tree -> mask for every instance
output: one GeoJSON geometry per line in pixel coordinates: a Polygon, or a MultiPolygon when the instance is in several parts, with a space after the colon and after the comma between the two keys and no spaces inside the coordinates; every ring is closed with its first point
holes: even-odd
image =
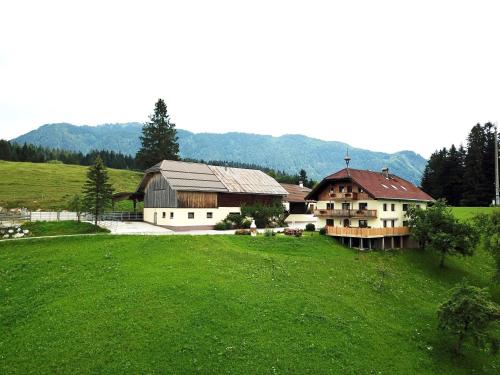
{"type": "Polygon", "coordinates": [[[77,214],[78,222],[81,222],[81,216],[83,209],[83,203],[81,198],[79,194],[75,194],[70,201],[69,200],[68,207],[69,209],[77,214]]]}
{"type": "Polygon", "coordinates": [[[419,242],[420,246],[436,252],[440,255],[440,267],[444,268],[445,255],[455,255],[472,256],[479,239],[475,226],[469,223],[458,221],[452,213],[450,208],[446,204],[444,200],[439,200],[425,210],[415,207],[410,207],[408,212],[410,232],[412,238],[419,242]]]}
{"type": "Polygon", "coordinates": [[[479,214],[475,216],[474,221],[482,236],[481,241],[484,248],[490,252],[494,259],[496,264],[496,269],[494,278],[497,283],[500,283],[500,210],[498,209],[489,214],[479,214]]]}
{"type": "Polygon", "coordinates": [[[88,212],[93,213],[95,222],[94,225],[97,226],[98,216],[102,214],[106,208],[111,205],[113,189],[109,182],[109,176],[101,158],[97,156],[93,165],[89,167],[87,174],[87,180],[83,188],[84,200],[84,206],[88,212]]]}
{"type": "Polygon", "coordinates": [[[158,99],[155,105],[154,113],[149,116],[150,121],[144,124],[141,138],[141,147],[136,156],[137,161],[140,167],[144,169],[148,168],[163,160],[179,160],[179,150],[178,139],[176,134],[175,124],[170,122],[170,118],[167,112],[167,107],[165,103],[162,99],[158,99]]]}
{"type": "Polygon", "coordinates": [[[500,320],[500,309],[490,298],[487,292],[483,289],[471,285],[465,280],[452,289],[450,297],[438,307],[438,328],[444,331],[448,331],[457,336],[457,340],[455,346],[455,353],[460,353],[465,340],[469,338],[479,347],[483,347],[486,343],[490,342],[494,345],[495,339],[489,336],[488,329],[492,322],[500,320]]]}

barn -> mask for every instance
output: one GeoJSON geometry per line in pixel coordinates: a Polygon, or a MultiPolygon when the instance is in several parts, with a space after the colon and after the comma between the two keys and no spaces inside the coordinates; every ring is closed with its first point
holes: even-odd
{"type": "Polygon", "coordinates": [[[206,164],[167,160],[163,160],[147,170],[135,193],[136,196],[143,196],[144,202],[144,221],[176,230],[209,229],[213,228],[216,223],[226,218],[229,213],[240,213],[241,206],[259,203],[266,205],[271,205],[282,200],[288,193],[276,180],[261,171],[257,170],[216,166],[206,164]]]}

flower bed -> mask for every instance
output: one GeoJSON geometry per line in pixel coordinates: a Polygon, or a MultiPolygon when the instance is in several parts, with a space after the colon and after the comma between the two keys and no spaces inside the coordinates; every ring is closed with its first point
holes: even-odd
{"type": "Polygon", "coordinates": [[[29,230],[25,229],[23,229],[21,225],[20,225],[14,224],[16,225],[4,226],[0,227],[0,238],[3,239],[21,238],[24,237],[28,236],[32,233],[29,230]]]}

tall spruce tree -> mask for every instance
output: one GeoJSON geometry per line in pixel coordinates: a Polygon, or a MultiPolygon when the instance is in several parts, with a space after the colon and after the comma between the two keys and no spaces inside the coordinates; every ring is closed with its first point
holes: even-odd
{"type": "Polygon", "coordinates": [[[154,113],[149,116],[150,121],[144,124],[141,138],[141,147],[136,156],[137,161],[140,167],[144,169],[148,168],[165,159],[170,160],[179,160],[179,147],[175,124],[170,122],[170,118],[167,112],[167,107],[163,99],[158,99],[155,105],[154,113]]]}
{"type": "Polygon", "coordinates": [[[487,178],[487,173],[484,169],[485,164],[484,160],[487,141],[485,130],[480,124],[476,124],[471,130],[467,139],[467,154],[464,161],[464,191],[462,204],[468,206],[482,206],[487,205],[491,202],[491,198],[488,193],[488,184],[492,184],[493,181],[489,182],[487,178]]]}
{"type": "Polygon", "coordinates": [[[449,205],[456,206],[460,205],[462,199],[463,189],[463,180],[464,170],[462,154],[453,144],[449,150],[444,161],[443,175],[441,177],[441,183],[443,187],[443,196],[449,205]]]}
{"type": "Polygon", "coordinates": [[[87,180],[84,185],[83,190],[84,198],[83,200],[86,211],[94,215],[95,226],[97,226],[98,217],[111,205],[112,199],[113,189],[109,181],[109,177],[106,169],[100,156],[97,156],[93,165],[89,167],[87,174],[87,180]]]}

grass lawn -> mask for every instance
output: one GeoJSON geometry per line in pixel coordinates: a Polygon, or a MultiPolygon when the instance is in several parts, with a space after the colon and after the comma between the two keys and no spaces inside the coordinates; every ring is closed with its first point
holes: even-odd
{"type": "Polygon", "coordinates": [[[38,221],[36,222],[28,222],[22,225],[22,228],[30,231],[32,236],[45,236],[68,235],[78,234],[101,233],[108,233],[109,230],[99,227],[96,228],[94,225],[87,222],[67,221],[38,221]]]}
{"type": "MultiPolygon", "coordinates": [[[[45,163],[9,162],[0,160],[0,207],[14,208],[19,207],[25,207],[30,209],[57,210],[68,209],[67,204],[70,198],[81,191],[86,178],[87,167],[83,166],[45,163]]],[[[123,170],[108,169],[112,185],[116,191],[134,191],[142,177],[141,173],[123,170]]],[[[124,210],[132,210],[132,202],[126,201],[117,203],[117,209],[124,210]]]]}
{"type": "Polygon", "coordinates": [[[500,208],[490,207],[453,207],[452,210],[453,214],[458,218],[462,220],[467,220],[471,218],[475,215],[479,213],[483,213],[488,214],[492,212],[494,210],[499,210],[500,208]]]}
{"type": "MultiPolygon", "coordinates": [[[[499,373],[499,358],[470,347],[465,357],[455,358],[450,350],[450,339],[436,331],[436,308],[453,285],[466,276],[476,285],[488,286],[493,272],[493,260],[483,250],[470,259],[448,258],[446,270],[439,270],[437,257],[422,251],[369,252],[359,255],[324,236],[306,236],[302,238],[231,236],[97,236],[0,242],[0,373],[26,374],[71,373],[232,373],[236,374],[265,373],[413,374],[417,373],[444,374],[499,373]]],[[[500,293],[494,290],[497,301],[500,293]]]]}

